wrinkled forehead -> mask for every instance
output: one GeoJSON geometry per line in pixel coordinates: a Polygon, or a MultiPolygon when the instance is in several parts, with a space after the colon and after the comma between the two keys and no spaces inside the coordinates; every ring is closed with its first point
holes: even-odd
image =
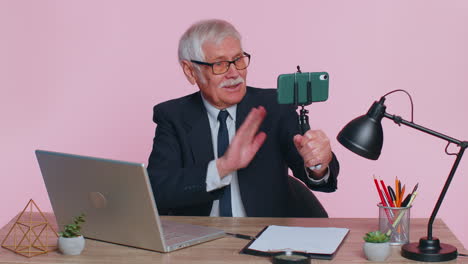
{"type": "Polygon", "coordinates": [[[202,47],[203,52],[206,60],[215,59],[223,59],[230,60],[243,54],[243,49],[242,49],[240,40],[234,37],[228,36],[223,39],[219,41],[220,40],[213,40],[209,41],[209,40],[205,41],[202,47]]]}

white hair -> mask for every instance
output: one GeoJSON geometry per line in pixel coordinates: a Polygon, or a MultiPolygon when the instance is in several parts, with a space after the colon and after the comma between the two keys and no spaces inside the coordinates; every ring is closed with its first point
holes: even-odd
{"type": "Polygon", "coordinates": [[[192,60],[205,61],[205,55],[202,49],[203,44],[207,41],[211,41],[218,44],[227,37],[232,37],[240,41],[241,41],[241,37],[239,33],[232,24],[226,21],[217,19],[212,19],[208,20],[202,20],[192,25],[182,36],[179,42],[178,54],[179,62],[185,60],[189,61],[192,60]]]}

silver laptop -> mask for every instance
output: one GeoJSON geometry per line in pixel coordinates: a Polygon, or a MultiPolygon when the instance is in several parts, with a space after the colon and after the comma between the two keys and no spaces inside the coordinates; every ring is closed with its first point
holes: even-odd
{"type": "Polygon", "coordinates": [[[222,237],[226,234],[221,230],[208,227],[179,223],[160,219],[155,202],[147,171],[144,164],[119,161],[40,150],[36,150],[37,159],[59,227],[71,223],[73,217],[85,213],[87,217],[82,229],[83,235],[88,238],[160,252],[168,252],[185,247],[222,237]]]}

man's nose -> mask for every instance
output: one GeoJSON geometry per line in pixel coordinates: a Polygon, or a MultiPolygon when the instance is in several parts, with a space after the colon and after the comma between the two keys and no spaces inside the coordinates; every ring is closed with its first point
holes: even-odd
{"type": "Polygon", "coordinates": [[[226,77],[230,78],[234,77],[235,78],[239,76],[239,69],[238,71],[234,64],[235,63],[230,63],[228,67],[228,69],[226,73],[226,77]]]}

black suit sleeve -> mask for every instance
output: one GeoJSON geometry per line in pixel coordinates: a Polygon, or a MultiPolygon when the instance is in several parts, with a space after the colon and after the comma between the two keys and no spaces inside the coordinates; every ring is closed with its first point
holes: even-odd
{"type": "MultiPolygon", "coordinates": [[[[154,121],[157,125],[153,144],[153,148],[149,158],[148,168],[148,172],[152,186],[155,199],[159,209],[163,211],[170,211],[177,208],[181,209],[195,206],[209,208],[213,200],[217,199],[217,192],[206,192],[206,177],[208,161],[196,164],[190,156],[187,146],[187,142],[183,133],[184,129],[180,123],[175,121],[177,114],[162,107],[156,106],[154,109],[154,121]]],[[[207,212],[198,212],[203,216],[207,212]]]]}

